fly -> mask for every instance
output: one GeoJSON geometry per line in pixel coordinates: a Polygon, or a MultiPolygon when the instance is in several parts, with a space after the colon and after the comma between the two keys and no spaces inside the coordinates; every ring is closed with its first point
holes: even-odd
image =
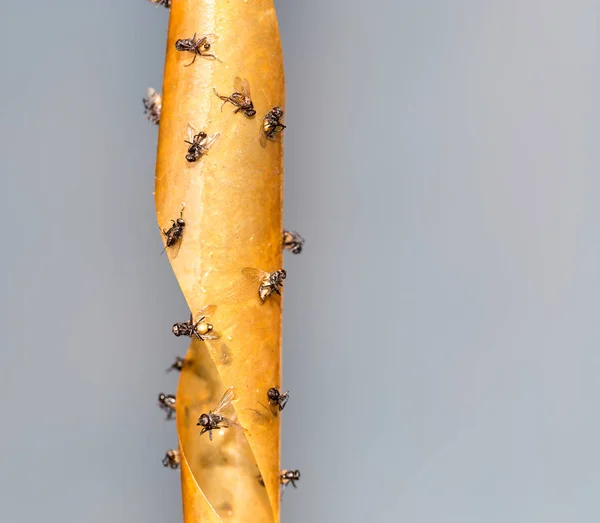
{"type": "Polygon", "coordinates": [[[144,113],[149,121],[154,124],[159,124],[160,120],[162,105],[162,98],[160,94],[150,86],[147,90],[147,97],[143,99],[144,109],[144,113]]]}
{"type": "Polygon", "coordinates": [[[185,204],[181,207],[180,216],[177,220],[172,220],[172,226],[168,229],[162,229],[162,232],[165,237],[166,241],[166,245],[161,254],[165,252],[166,248],[174,246],[181,238],[186,224],[182,217],[183,212],[185,204]]]}
{"type": "Polygon", "coordinates": [[[280,480],[283,491],[291,483],[297,489],[295,482],[300,479],[300,470],[282,470],[280,474],[280,480]]]}
{"type": "Polygon", "coordinates": [[[203,427],[200,435],[201,435],[208,431],[210,441],[212,441],[212,431],[231,427],[242,428],[239,424],[222,415],[222,413],[231,403],[235,397],[234,387],[231,387],[226,390],[218,404],[213,411],[210,411],[201,415],[198,420],[197,425],[203,427]]]}
{"type": "Polygon", "coordinates": [[[241,272],[249,278],[259,283],[258,292],[260,298],[263,303],[274,293],[281,294],[279,289],[283,286],[283,281],[286,277],[286,271],[283,269],[274,271],[270,273],[258,269],[246,267],[241,272]]]}
{"type": "Polygon", "coordinates": [[[171,449],[166,452],[165,456],[162,461],[163,467],[170,467],[171,469],[175,469],[179,468],[180,462],[180,454],[178,450],[171,449]]]}
{"type": "Polygon", "coordinates": [[[157,7],[162,5],[163,6],[166,8],[170,8],[171,6],[171,1],[173,0],[148,0],[152,3],[156,4],[158,6],[157,7]]]}
{"type": "Polygon", "coordinates": [[[270,405],[275,406],[273,407],[278,407],[279,411],[283,410],[289,399],[289,391],[282,393],[276,388],[270,388],[267,392],[267,397],[270,405]]]}
{"type": "Polygon", "coordinates": [[[244,114],[248,117],[253,117],[256,113],[251,97],[250,89],[248,81],[239,77],[235,77],[234,82],[234,92],[228,96],[219,95],[217,91],[213,88],[215,95],[219,97],[223,102],[221,108],[221,112],[224,105],[229,102],[236,107],[234,113],[242,112],[244,114]]]}
{"type": "Polygon", "coordinates": [[[280,107],[276,106],[267,113],[263,119],[262,125],[260,131],[259,139],[262,147],[266,148],[267,139],[273,139],[276,133],[284,130],[287,127],[279,121],[283,118],[284,112],[280,107]]]}
{"type": "Polygon", "coordinates": [[[294,231],[283,230],[283,248],[294,254],[301,254],[305,240],[300,236],[300,234],[294,231]]]}
{"type": "Polygon", "coordinates": [[[175,361],[173,363],[170,367],[166,369],[166,372],[170,372],[174,370],[177,371],[181,372],[185,364],[185,359],[180,357],[176,357],[175,361]]]}
{"type": "Polygon", "coordinates": [[[198,131],[188,122],[187,131],[188,140],[185,140],[185,143],[189,144],[188,151],[185,157],[188,162],[192,163],[197,161],[202,155],[206,154],[215,141],[220,135],[220,133],[216,133],[210,137],[204,131],[198,131]]]}
{"type": "Polygon", "coordinates": [[[217,305],[208,305],[200,311],[197,316],[198,320],[194,320],[193,315],[190,313],[190,318],[187,322],[175,323],[172,328],[173,334],[178,337],[183,336],[195,337],[200,341],[220,339],[221,335],[219,331],[215,330],[212,324],[208,322],[208,318],[213,315],[217,309],[217,305]]]}
{"type": "Polygon", "coordinates": [[[183,52],[192,52],[194,56],[193,59],[186,67],[192,65],[198,56],[209,57],[218,60],[218,58],[213,54],[207,52],[211,50],[211,41],[213,42],[217,40],[217,35],[213,34],[209,34],[197,37],[195,32],[193,37],[185,39],[178,39],[175,43],[176,50],[183,52]]]}
{"type": "Polygon", "coordinates": [[[160,408],[164,410],[167,414],[166,416],[166,420],[171,420],[175,416],[176,396],[174,395],[165,395],[164,393],[160,393],[158,397],[158,404],[160,408]]]}

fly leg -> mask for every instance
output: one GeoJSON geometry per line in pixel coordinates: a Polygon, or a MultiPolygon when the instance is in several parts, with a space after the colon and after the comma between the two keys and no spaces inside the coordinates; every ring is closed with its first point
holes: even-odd
{"type": "Polygon", "coordinates": [[[188,64],[184,66],[187,67],[188,67],[192,65],[195,61],[197,56],[200,54],[197,49],[194,49],[194,55],[193,60],[188,64]]]}

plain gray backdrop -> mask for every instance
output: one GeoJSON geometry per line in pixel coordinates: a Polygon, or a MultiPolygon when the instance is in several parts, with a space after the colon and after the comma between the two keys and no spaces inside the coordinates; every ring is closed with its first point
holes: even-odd
{"type": "MultiPolygon", "coordinates": [[[[302,256],[286,255],[284,386],[292,391],[284,416],[282,466],[303,472],[298,488],[286,490],[282,520],[288,523],[313,523],[382,521],[420,523],[553,523],[598,521],[600,477],[598,404],[600,361],[599,135],[598,2],[590,0],[302,0],[277,0],[288,83],[285,226],[300,231],[307,241],[302,256]]],[[[168,12],[143,0],[5,0],[0,3],[0,173],[0,213],[3,226],[0,363],[0,389],[3,405],[0,439],[0,520],[7,523],[163,523],[181,520],[179,474],[161,467],[164,450],[176,444],[174,428],[156,407],[157,392],[174,392],[177,377],[163,371],[188,345],[170,334],[171,323],[186,317],[187,309],[162,248],[156,225],[153,196],[156,129],[144,119],[141,100],[148,86],[161,87],[168,12]]]]}

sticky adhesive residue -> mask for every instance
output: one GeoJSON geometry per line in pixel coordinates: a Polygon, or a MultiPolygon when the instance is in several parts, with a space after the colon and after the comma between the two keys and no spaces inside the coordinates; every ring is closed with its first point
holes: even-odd
{"type": "Polygon", "coordinates": [[[285,107],[283,64],[277,22],[272,0],[252,0],[241,13],[238,3],[209,0],[177,0],[171,7],[157,158],[155,197],[157,214],[163,220],[179,214],[180,202],[186,201],[185,227],[178,256],[168,257],[189,308],[194,313],[213,303],[217,308],[210,321],[223,336],[211,341],[192,340],[177,390],[177,430],[180,443],[184,522],[189,523],[225,521],[233,523],[275,523],[279,522],[280,419],[267,406],[266,390],[281,383],[281,324],[282,296],[274,295],[264,304],[260,301],[256,285],[245,280],[241,272],[244,267],[270,269],[282,267],[282,196],[283,178],[282,135],[263,149],[259,142],[260,118],[275,105],[285,107]],[[234,74],[244,75],[250,85],[257,116],[253,118],[220,109],[221,102],[212,92],[212,85],[232,85],[234,74]],[[200,416],[214,408],[225,390],[234,386],[236,396],[230,416],[246,430],[231,427],[213,431],[213,442],[197,423],[200,416]],[[195,34],[218,34],[213,47],[221,62],[200,57],[189,68],[174,47],[175,40],[195,34]],[[181,139],[190,121],[209,134],[221,133],[204,159],[188,165],[181,139]]]}

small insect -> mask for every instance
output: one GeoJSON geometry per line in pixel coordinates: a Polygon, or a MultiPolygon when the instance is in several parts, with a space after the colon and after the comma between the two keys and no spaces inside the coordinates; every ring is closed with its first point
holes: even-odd
{"type": "Polygon", "coordinates": [[[267,396],[270,405],[274,406],[278,406],[280,412],[283,410],[289,399],[289,391],[282,393],[276,388],[270,388],[267,392],[267,396]]]}
{"type": "Polygon", "coordinates": [[[188,151],[185,157],[187,161],[191,163],[195,162],[203,155],[208,152],[209,149],[220,135],[220,133],[216,133],[209,138],[206,132],[198,131],[190,124],[188,124],[187,129],[188,140],[185,140],[185,143],[189,144],[188,151]]]}
{"type": "Polygon", "coordinates": [[[178,371],[182,371],[183,368],[185,364],[185,360],[184,358],[176,357],[175,361],[173,363],[170,367],[166,369],[166,372],[170,372],[174,370],[178,371]]]}
{"type": "Polygon", "coordinates": [[[280,481],[284,490],[290,483],[297,489],[295,482],[300,479],[300,470],[282,470],[280,474],[280,481]]]}
{"type": "Polygon", "coordinates": [[[171,1],[173,0],[148,0],[152,3],[156,4],[158,6],[157,7],[162,5],[163,6],[166,8],[170,8],[171,6],[171,1]]]}
{"type": "Polygon", "coordinates": [[[272,139],[274,138],[276,133],[284,130],[287,127],[279,121],[282,119],[284,112],[280,107],[276,106],[265,115],[260,131],[259,139],[262,147],[266,148],[267,138],[272,139]]]}
{"type": "Polygon", "coordinates": [[[170,467],[171,469],[175,469],[179,468],[180,462],[180,454],[178,450],[171,449],[166,452],[165,456],[162,461],[164,467],[170,467]]]}
{"type": "Polygon", "coordinates": [[[166,420],[172,420],[175,414],[176,396],[174,395],[165,395],[164,393],[160,393],[158,397],[158,404],[160,408],[164,410],[167,414],[166,416],[166,420]]]}
{"type": "Polygon", "coordinates": [[[213,325],[207,321],[210,316],[214,315],[217,309],[217,305],[209,305],[200,311],[197,316],[198,319],[194,321],[192,314],[190,314],[190,318],[187,322],[179,323],[175,323],[172,328],[173,334],[178,337],[183,336],[195,337],[201,341],[210,340],[215,340],[221,338],[221,333],[214,329],[213,325]]]}
{"type": "Polygon", "coordinates": [[[192,62],[186,65],[186,67],[192,65],[197,57],[197,56],[208,57],[221,61],[214,55],[207,52],[211,49],[211,41],[213,42],[217,40],[217,35],[213,34],[209,34],[197,37],[195,32],[192,38],[182,39],[178,39],[175,43],[175,47],[178,51],[185,52],[192,52],[194,55],[192,62]]]}
{"type": "Polygon", "coordinates": [[[286,271],[283,269],[274,271],[270,273],[258,269],[246,267],[241,272],[252,280],[259,282],[259,286],[258,290],[259,296],[262,302],[265,302],[273,293],[280,294],[279,288],[283,285],[283,281],[286,277],[286,271]]]}
{"type": "Polygon", "coordinates": [[[166,239],[166,244],[161,254],[165,252],[167,247],[171,247],[175,245],[181,238],[186,224],[182,217],[183,212],[185,204],[181,207],[180,216],[177,220],[172,220],[172,226],[168,229],[162,229],[162,232],[166,239]]]}
{"type": "Polygon", "coordinates": [[[301,254],[305,240],[300,236],[300,234],[294,231],[283,230],[283,248],[294,254],[301,254]]]}
{"type": "Polygon", "coordinates": [[[228,102],[237,107],[233,113],[237,113],[240,111],[248,117],[252,117],[256,114],[251,97],[249,84],[247,80],[239,77],[235,77],[234,82],[234,92],[229,96],[219,95],[217,91],[213,88],[215,95],[224,101],[221,107],[221,112],[224,105],[228,102]]]}
{"type": "Polygon", "coordinates": [[[220,414],[230,405],[235,396],[234,387],[231,387],[226,390],[214,411],[210,411],[201,415],[198,420],[197,425],[203,427],[200,435],[201,435],[208,431],[210,441],[212,441],[212,431],[215,430],[232,427],[242,428],[239,424],[220,414]]]}
{"type": "Polygon", "coordinates": [[[147,90],[147,97],[143,99],[144,109],[144,113],[149,121],[154,124],[159,124],[160,120],[161,111],[162,105],[162,98],[160,94],[152,88],[150,86],[147,90]]]}

